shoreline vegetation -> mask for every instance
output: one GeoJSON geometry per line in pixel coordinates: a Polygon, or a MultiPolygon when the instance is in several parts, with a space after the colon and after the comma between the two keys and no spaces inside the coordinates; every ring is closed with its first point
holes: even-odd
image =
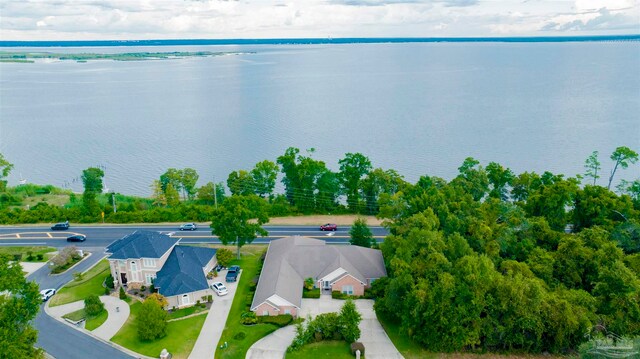
{"type": "Polygon", "coordinates": [[[193,57],[211,57],[218,56],[247,54],[253,52],[212,52],[208,51],[186,52],[139,52],[117,53],[75,53],[29,52],[4,52],[0,51],[0,62],[27,63],[33,63],[40,60],[52,60],[65,61],[69,60],[82,63],[95,60],[130,61],[162,60],[177,59],[181,59],[193,57]]]}

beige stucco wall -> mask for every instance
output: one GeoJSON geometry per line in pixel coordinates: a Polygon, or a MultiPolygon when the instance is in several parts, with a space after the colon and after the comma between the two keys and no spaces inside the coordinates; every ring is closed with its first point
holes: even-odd
{"type": "Polygon", "coordinates": [[[267,303],[263,303],[258,306],[254,312],[255,312],[257,316],[263,316],[266,310],[270,316],[282,315],[287,314],[287,310],[289,310],[289,314],[296,318],[298,313],[298,309],[294,306],[279,306],[277,309],[267,303]]]}
{"type": "Polygon", "coordinates": [[[166,297],[168,304],[166,309],[170,309],[174,307],[179,308],[191,306],[195,305],[199,299],[201,303],[206,302],[206,297],[203,301],[203,296],[214,295],[213,291],[209,289],[204,290],[188,293],[190,300],[190,305],[182,305],[181,302],[182,295],[179,295],[166,297]]]}
{"type": "Polygon", "coordinates": [[[332,291],[338,291],[342,292],[343,286],[349,285],[353,285],[353,295],[357,295],[359,296],[364,295],[364,285],[360,281],[349,275],[347,275],[335,282],[332,286],[332,291]]]}

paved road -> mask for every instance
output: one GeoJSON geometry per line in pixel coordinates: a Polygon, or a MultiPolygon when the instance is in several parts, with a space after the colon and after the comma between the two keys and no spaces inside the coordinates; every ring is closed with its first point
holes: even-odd
{"type": "MultiPolygon", "coordinates": [[[[169,233],[173,236],[182,238],[181,244],[196,243],[220,243],[217,237],[212,235],[210,228],[202,227],[195,231],[179,231],[176,226],[158,225],[136,226],[85,226],[72,224],[69,230],[63,231],[52,231],[49,226],[0,226],[0,246],[21,245],[43,245],[57,247],[67,246],[66,238],[72,234],[85,234],[88,239],[84,242],[78,242],[72,243],[80,248],[103,248],[112,242],[136,230],[151,230],[169,233]]],[[[308,236],[325,240],[329,243],[348,243],[350,227],[342,226],[335,232],[323,232],[314,226],[264,226],[269,233],[268,237],[259,237],[252,243],[267,243],[271,240],[294,235],[308,236]]],[[[381,242],[388,233],[385,228],[372,225],[371,230],[376,240],[381,242]]]]}
{"type": "MultiPolygon", "coordinates": [[[[89,357],[97,359],[133,358],[110,346],[62,323],[44,313],[44,303],[35,320],[35,328],[39,331],[37,345],[56,358],[61,359],[85,359],[89,357]]],[[[59,288],[72,279],[72,272],[79,271],[84,271],[104,257],[103,247],[96,252],[92,252],[91,256],[83,261],[72,270],[60,275],[51,276],[49,267],[45,266],[28,276],[27,279],[36,281],[42,288],[59,288]]]]}

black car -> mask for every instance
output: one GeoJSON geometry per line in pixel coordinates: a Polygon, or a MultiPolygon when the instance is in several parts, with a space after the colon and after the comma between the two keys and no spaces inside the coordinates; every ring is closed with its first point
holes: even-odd
{"type": "Polygon", "coordinates": [[[69,229],[69,223],[67,220],[66,222],[58,223],[57,223],[52,226],[51,227],[52,230],[65,230],[69,229]]]}
{"type": "Polygon", "coordinates": [[[86,236],[85,235],[77,234],[79,235],[74,235],[67,238],[67,241],[70,242],[83,242],[86,240],[86,236]]]}
{"type": "Polygon", "coordinates": [[[236,281],[240,271],[240,267],[236,265],[229,267],[227,274],[225,278],[226,282],[234,282],[236,281]]]}

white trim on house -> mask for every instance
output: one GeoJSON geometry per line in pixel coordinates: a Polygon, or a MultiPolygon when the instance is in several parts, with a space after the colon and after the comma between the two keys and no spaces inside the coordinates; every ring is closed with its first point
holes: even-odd
{"type": "Polygon", "coordinates": [[[142,258],[143,267],[148,268],[156,268],[156,259],[154,258],[142,258]]]}
{"type": "Polygon", "coordinates": [[[332,282],[336,279],[341,277],[344,273],[348,273],[346,270],[340,267],[336,269],[330,273],[319,279],[321,281],[324,283],[325,281],[332,282]]]}
{"type": "Polygon", "coordinates": [[[299,307],[280,297],[276,295],[272,295],[272,296],[268,298],[264,301],[256,305],[255,307],[251,308],[251,310],[257,310],[262,304],[266,304],[279,311],[279,307],[282,306],[289,306],[294,307],[298,309],[300,309],[299,307]]]}
{"type": "Polygon", "coordinates": [[[361,284],[366,286],[367,285],[354,276],[346,272],[344,274],[334,279],[331,283],[331,285],[332,285],[344,278],[344,277],[349,276],[353,278],[361,284]]]}

